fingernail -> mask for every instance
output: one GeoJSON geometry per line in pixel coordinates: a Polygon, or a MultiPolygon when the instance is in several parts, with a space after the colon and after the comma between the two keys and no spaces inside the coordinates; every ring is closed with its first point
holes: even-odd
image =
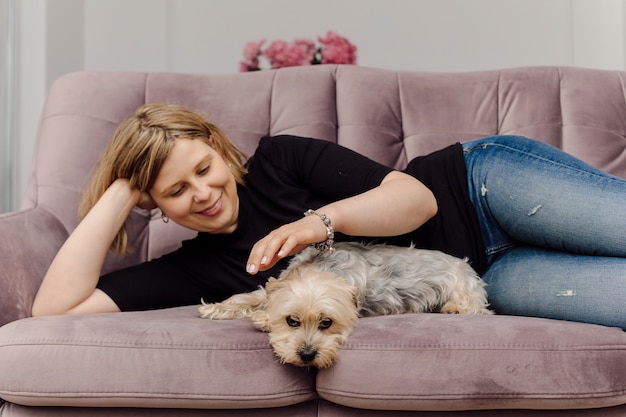
{"type": "Polygon", "coordinates": [[[267,256],[263,256],[263,258],[261,260],[261,264],[267,264],[268,260],[267,256]]]}
{"type": "Polygon", "coordinates": [[[256,268],[257,267],[253,264],[251,264],[247,265],[247,269],[246,267],[248,273],[252,273],[255,272],[256,268]]]}

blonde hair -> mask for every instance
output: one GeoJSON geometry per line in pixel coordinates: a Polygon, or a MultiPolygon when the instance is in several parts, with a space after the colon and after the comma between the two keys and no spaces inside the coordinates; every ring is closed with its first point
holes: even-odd
{"type": "MultiPolygon", "coordinates": [[[[164,162],[173,146],[175,140],[179,138],[201,140],[217,151],[228,165],[237,183],[242,184],[247,171],[243,164],[246,159],[245,155],[231,143],[223,131],[196,113],[178,105],[159,103],[149,103],[138,108],[132,116],[120,124],[100,159],[89,182],[79,207],[79,217],[83,219],[112,183],[119,178],[128,179],[131,186],[145,192],[151,189],[164,162]]],[[[128,252],[127,231],[123,226],[113,241],[111,248],[114,252],[123,253],[128,252]]]]}

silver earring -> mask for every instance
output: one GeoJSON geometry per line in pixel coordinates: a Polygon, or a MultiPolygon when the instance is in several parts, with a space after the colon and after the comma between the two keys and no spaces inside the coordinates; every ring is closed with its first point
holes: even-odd
{"type": "Polygon", "coordinates": [[[161,217],[161,218],[164,223],[168,223],[170,219],[169,218],[166,214],[162,212],[161,217]]]}

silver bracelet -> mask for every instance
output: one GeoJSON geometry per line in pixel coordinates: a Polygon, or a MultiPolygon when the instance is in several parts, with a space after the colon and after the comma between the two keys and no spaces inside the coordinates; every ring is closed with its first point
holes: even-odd
{"type": "Polygon", "coordinates": [[[335,252],[334,243],[334,230],[332,226],[331,221],[325,214],[321,214],[309,208],[304,214],[304,216],[316,215],[322,220],[326,228],[326,239],[320,242],[312,244],[313,247],[321,252],[333,254],[335,252]]]}

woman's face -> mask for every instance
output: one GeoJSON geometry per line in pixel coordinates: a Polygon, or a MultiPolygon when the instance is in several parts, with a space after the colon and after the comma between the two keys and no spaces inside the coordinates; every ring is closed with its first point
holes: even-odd
{"type": "Polygon", "coordinates": [[[220,154],[204,142],[197,139],[186,139],[178,138],[175,142],[160,171],[152,188],[149,193],[161,210],[173,221],[185,227],[202,232],[217,233],[232,233],[237,227],[239,204],[236,182],[228,166],[220,154]]]}

